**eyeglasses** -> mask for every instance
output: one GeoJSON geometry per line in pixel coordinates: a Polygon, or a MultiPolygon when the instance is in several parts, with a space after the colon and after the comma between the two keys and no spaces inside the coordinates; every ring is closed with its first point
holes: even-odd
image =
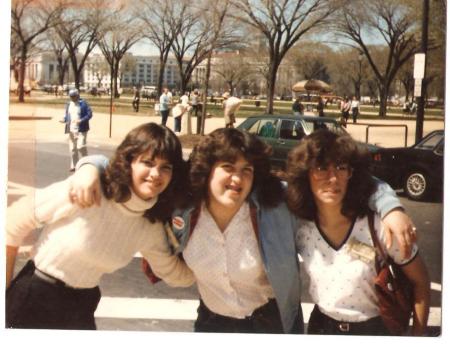
{"type": "Polygon", "coordinates": [[[332,165],[331,164],[327,166],[318,166],[311,169],[310,168],[312,175],[315,179],[321,180],[326,179],[330,176],[331,170],[332,169],[333,170],[336,177],[342,179],[349,179],[352,175],[353,170],[350,166],[346,164],[332,165]]]}

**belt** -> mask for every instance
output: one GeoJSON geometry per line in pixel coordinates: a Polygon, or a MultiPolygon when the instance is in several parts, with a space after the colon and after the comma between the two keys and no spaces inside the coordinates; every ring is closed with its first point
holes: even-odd
{"type": "Polygon", "coordinates": [[[69,286],[64,282],[54,277],[47,274],[36,268],[35,269],[34,274],[40,279],[48,283],[55,285],[66,287],[69,288],[73,288],[69,286]]]}
{"type": "Polygon", "coordinates": [[[378,324],[380,320],[379,316],[374,317],[365,321],[355,322],[349,322],[339,321],[332,318],[324,314],[318,310],[321,317],[324,322],[330,326],[334,326],[338,331],[345,333],[352,331],[357,331],[361,329],[368,328],[378,324]]]}

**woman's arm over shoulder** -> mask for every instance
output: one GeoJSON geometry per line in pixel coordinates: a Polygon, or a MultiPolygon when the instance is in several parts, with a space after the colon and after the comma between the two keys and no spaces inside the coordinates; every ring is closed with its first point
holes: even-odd
{"type": "Polygon", "coordinates": [[[401,248],[401,252],[404,258],[406,258],[410,256],[413,244],[416,238],[414,225],[412,221],[406,213],[397,196],[390,186],[386,183],[374,177],[377,184],[377,191],[371,195],[369,202],[369,206],[372,210],[381,215],[385,227],[386,235],[386,242],[389,249],[392,244],[392,233],[401,248]]]}
{"type": "Polygon", "coordinates": [[[375,180],[376,185],[376,189],[374,193],[370,196],[369,203],[369,207],[375,212],[381,215],[383,219],[388,213],[394,209],[399,208],[403,208],[401,203],[394,190],[386,183],[375,177],[372,178],[375,180]]]}
{"type": "Polygon", "coordinates": [[[71,188],[69,194],[71,201],[79,206],[79,207],[84,208],[92,206],[93,204],[100,205],[101,198],[100,175],[106,168],[109,162],[108,158],[102,155],[92,155],[81,158],[76,166],[76,171],[72,177],[71,184],[71,188]]]}
{"type": "Polygon", "coordinates": [[[153,223],[151,226],[151,231],[152,241],[146,245],[145,249],[140,250],[144,257],[149,263],[154,274],[171,286],[178,287],[187,287],[192,285],[195,281],[194,275],[190,269],[186,264],[179,256],[174,254],[170,246],[162,223],[153,223]]]}
{"type": "Polygon", "coordinates": [[[96,155],[92,155],[81,158],[78,162],[76,166],[76,170],[80,169],[83,165],[89,164],[94,166],[101,172],[105,170],[109,163],[109,159],[105,156],[100,154],[96,155]]]}

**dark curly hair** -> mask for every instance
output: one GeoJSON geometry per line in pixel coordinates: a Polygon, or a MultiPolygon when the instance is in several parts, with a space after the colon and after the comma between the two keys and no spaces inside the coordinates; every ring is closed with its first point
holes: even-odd
{"type": "Polygon", "coordinates": [[[132,176],[131,175],[131,165],[132,161],[142,154],[147,152],[151,152],[152,158],[159,157],[169,161],[173,167],[172,178],[167,188],[159,195],[157,203],[150,209],[146,211],[145,216],[152,222],[160,221],[163,222],[170,220],[178,194],[186,184],[187,171],[187,167],[182,157],[182,151],[180,142],[174,133],[169,129],[154,123],[147,123],[139,126],[129,132],[119,146],[105,171],[101,176],[102,186],[106,199],[112,199],[117,202],[124,202],[130,199],[131,195],[132,176]]]}
{"type": "Polygon", "coordinates": [[[343,201],[342,214],[350,218],[367,215],[369,209],[368,204],[369,198],[375,189],[375,182],[369,171],[370,157],[366,148],[354,140],[347,134],[337,134],[325,129],[320,129],[307,136],[289,153],[287,165],[287,179],[288,183],[287,196],[288,205],[292,213],[299,217],[314,221],[317,211],[313,194],[310,187],[309,176],[309,170],[314,167],[332,164],[348,164],[353,170],[352,175],[348,182],[347,191],[343,201]]]}
{"type": "Polygon", "coordinates": [[[283,198],[283,190],[280,179],[271,173],[271,165],[269,159],[271,152],[271,148],[255,136],[246,132],[233,128],[222,128],[216,130],[209,134],[198,143],[193,150],[190,156],[190,182],[191,198],[190,203],[196,205],[208,199],[208,187],[209,177],[215,163],[219,161],[227,161],[234,162],[240,154],[250,163],[254,166],[254,175],[252,191],[256,191],[258,202],[265,206],[274,206],[280,202],[283,198]]]}

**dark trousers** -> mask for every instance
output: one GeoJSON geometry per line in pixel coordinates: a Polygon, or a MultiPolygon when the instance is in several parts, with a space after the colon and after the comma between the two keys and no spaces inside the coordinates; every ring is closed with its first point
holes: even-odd
{"type": "Polygon", "coordinates": [[[135,112],[138,112],[139,110],[139,106],[140,100],[137,98],[135,98],[132,103],[133,108],[135,112]]]}
{"type": "Polygon", "coordinates": [[[391,335],[384,325],[380,316],[372,318],[366,321],[353,323],[337,321],[321,312],[316,304],[309,319],[307,334],[334,335],[391,335]]]}
{"type": "Polygon", "coordinates": [[[182,116],[178,116],[180,117],[174,117],[174,131],[176,132],[180,132],[181,130],[181,126],[182,116]]]}
{"type": "Polygon", "coordinates": [[[160,111],[161,116],[162,118],[162,122],[161,124],[165,126],[166,125],[170,110],[166,110],[164,111],[160,111]]]}
{"type": "Polygon", "coordinates": [[[42,278],[42,274],[39,277],[31,260],[26,265],[12,282],[6,293],[5,307],[6,315],[6,328],[35,329],[65,329],[88,330],[95,330],[96,326],[94,317],[94,313],[100,300],[101,295],[98,287],[83,289],[77,289],[66,286],[64,282],[48,277],[48,280],[42,278]]]}
{"type": "Polygon", "coordinates": [[[196,130],[196,134],[200,134],[201,130],[201,114],[202,112],[200,104],[196,104],[198,105],[192,105],[192,110],[193,114],[196,118],[197,120],[196,130]]]}
{"type": "MultiPolygon", "coordinates": [[[[280,334],[284,333],[279,310],[275,299],[271,299],[264,305],[255,310],[252,315],[242,319],[233,318],[217,314],[208,309],[201,299],[197,312],[198,316],[194,326],[194,332],[236,333],[255,333],[276,334],[280,334]]],[[[290,333],[295,334],[303,333],[303,321],[298,320],[290,333]]]]}
{"type": "Polygon", "coordinates": [[[356,123],[357,122],[358,112],[358,108],[352,108],[352,113],[353,123],[356,123]]]}

